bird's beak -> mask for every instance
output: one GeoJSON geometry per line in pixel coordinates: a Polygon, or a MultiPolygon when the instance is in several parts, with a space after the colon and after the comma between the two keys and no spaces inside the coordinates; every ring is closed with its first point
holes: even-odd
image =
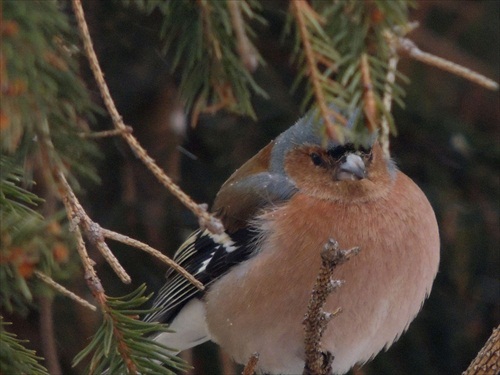
{"type": "Polygon", "coordinates": [[[352,154],[348,154],[345,160],[338,168],[335,176],[338,181],[353,181],[360,180],[366,177],[366,167],[364,162],[362,158],[358,155],[350,153],[352,154]]]}

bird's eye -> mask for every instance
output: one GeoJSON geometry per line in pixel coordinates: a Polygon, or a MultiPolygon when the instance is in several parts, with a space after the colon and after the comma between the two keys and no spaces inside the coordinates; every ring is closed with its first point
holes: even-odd
{"type": "Polygon", "coordinates": [[[319,154],[315,153],[311,153],[310,155],[311,159],[312,160],[314,165],[319,166],[321,166],[324,162],[322,158],[319,154]]]}

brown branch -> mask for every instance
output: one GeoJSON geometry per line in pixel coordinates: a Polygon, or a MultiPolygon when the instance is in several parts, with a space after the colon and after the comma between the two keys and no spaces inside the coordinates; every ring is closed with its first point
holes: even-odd
{"type": "Polygon", "coordinates": [[[329,239],[325,245],[321,253],[322,264],[314,286],[303,322],[305,333],[305,354],[306,358],[303,375],[329,375],[333,372],[331,366],[334,358],[332,353],[321,351],[321,340],[329,321],[342,311],[340,307],[335,311],[331,313],[325,312],[323,309],[327,298],[331,293],[342,285],[343,281],[337,280],[333,280],[333,272],[336,267],[344,263],[359,252],[359,248],[357,247],[347,250],[341,250],[337,241],[333,239],[329,239]]]}
{"type": "Polygon", "coordinates": [[[253,46],[249,39],[245,30],[245,24],[241,12],[241,4],[237,1],[231,0],[227,0],[227,4],[231,17],[231,21],[235,34],[238,53],[244,65],[249,72],[254,72],[258,66],[258,60],[257,55],[253,46]]]}
{"type": "Polygon", "coordinates": [[[132,134],[126,131],[127,128],[122,119],[117,109],[111,96],[95,52],[80,0],[72,0],[73,7],[84,46],[90,65],[105,105],[112,119],[115,128],[123,131],[122,136],[134,153],[163,185],[178,199],[199,218],[200,226],[206,228],[212,232],[223,236],[224,240],[229,241],[229,237],[225,234],[223,225],[219,220],[210,214],[202,206],[197,204],[172,181],[172,180],[155,162],[132,134]]]}
{"type": "Polygon", "coordinates": [[[308,71],[313,88],[314,95],[317,101],[321,115],[325,123],[326,131],[328,135],[331,139],[343,142],[343,134],[331,120],[331,115],[344,126],[347,122],[346,119],[340,114],[328,107],[323,90],[321,86],[321,73],[318,68],[318,63],[310,41],[310,37],[305,18],[306,13],[310,17],[315,18],[320,21],[319,16],[310,6],[306,1],[300,0],[292,0],[291,3],[292,12],[296,20],[304,49],[308,71]]]}
{"type": "Polygon", "coordinates": [[[365,125],[370,132],[374,132],[377,128],[377,122],[378,124],[377,115],[377,110],[373,87],[367,55],[363,53],[360,61],[362,78],[363,90],[363,108],[366,120],[365,125]]]}
{"type": "Polygon", "coordinates": [[[259,352],[258,354],[257,352],[252,354],[244,368],[242,372],[242,375],[254,375],[256,370],[259,358],[259,352]]]}
{"type": "Polygon", "coordinates": [[[107,238],[123,243],[141,250],[157,258],[179,273],[187,279],[200,290],[204,290],[204,285],[191,275],[191,274],[178,264],[174,261],[159,251],[146,244],[134,239],[124,235],[104,228],[100,228],[102,235],[107,238]]]}
{"type": "Polygon", "coordinates": [[[77,249],[83,264],[85,271],[85,280],[94,297],[97,301],[106,317],[113,320],[113,335],[118,343],[118,349],[127,367],[128,373],[133,374],[137,374],[137,368],[130,356],[130,350],[124,340],[121,332],[116,327],[116,323],[110,311],[104,289],[99,278],[94,268],[95,263],[90,258],[86,249],[84,241],[78,224],[81,219],[75,212],[77,201],[61,170],[56,176],[56,180],[59,184],[61,193],[66,208],[67,214],[74,228],[75,235],[77,240],[77,249]],[[73,196],[75,200],[72,200],[73,196]]]}
{"type": "Polygon", "coordinates": [[[94,268],[94,263],[89,257],[80,230],[80,226],[84,230],[87,237],[99,250],[110,265],[124,283],[130,283],[131,279],[109,248],[105,241],[105,235],[118,241],[123,242],[147,252],[161,259],[185,277],[198,288],[202,290],[204,286],[183,268],[156,250],[140,242],[114,232],[104,229],[89,217],[73,191],[59,165],[53,162],[50,156],[50,150],[54,149],[50,136],[50,130],[47,123],[44,125],[44,131],[39,133],[40,143],[40,148],[42,156],[46,165],[50,166],[54,178],[58,187],[58,192],[62,197],[69,220],[77,238],[77,248],[85,270],[85,277],[94,296],[98,301],[105,302],[106,298],[102,286],[94,268]]]}
{"type": "Polygon", "coordinates": [[[69,203],[72,207],[73,222],[76,222],[83,227],[90,241],[97,247],[114,270],[123,282],[130,283],[130,278],[111,251],[105,241],[106,237],[132,246],[144,251],[160,259],[182,275],[200,290],[204,290],[204,286],[185,269],[157,250],[139,241],[101,227],[98,223],[92,221],[86,213],[71,189],[63,174],[58,177],[67,192],[69,203]]]}
{"type": "MultiPolygon", "coordinates": [[[[390,47],[391,51],[391,56],[388,62],[388,68],[385,81],[384,88],[383,104],[386,113],[390,113],[392,108],[392,90],[396,77],[397,65],[399,61],[399,58],[394,48],[390,47]]],[[[386,159],[390,159],[390,141],[389,137],[390,131],[389,122],[386,114],[384,112],[380,125],[380,129],[381,129],[379,138],[383,153],[386,159]]]]}
{"type": "Polygon", "coordinates": [[[127,125],[125,129],[115,129],[103,131],[95,132],[83,132],[78,135],[82,138],[101,138],[117,136],[121,136],[124,132],[128,133],[132,133],[133,129],[132,127],[128,126],[127,125]]]}
{"type": "Polygon", "coordinates": [[[93,311],[96,311],[96,307],[74,293],[70,291],[59,283],[55,282],[52,278],[38,270],[35,270],[34,273],[38,278],[58,292],[63,295],[71,299],[81,305],[93,311]]]}
{"type": "Polygon", "coordinates": [[[498,83],[472,70],[445,59],[421,50],[412,40],[400,37],[391,38],[397,51],[400,55],[410,57],[416,60],[449,72],[473,82],[491,90],[498,90],[499,86],[498,83]]]}
{"type": "Polygon", "coordinates": [[[467,369],[461,375],[481,375],[498,374],[500,367],[500,325],[494,329],[491,335],[483,347],[479,352],[476,357],[471,363],[467,369]]]}
{"type": "Polygon", "coordinates": [[[97,248],[121,280],[125,283],[130,283],[131,279],[107,245],[101,232],[99,224],[98,224],[91,220],[80,203],[66,179],[62,171],[56,171],[55,176],[56,180],[64,193],[65,200],[70,208],[71,217],[70,222],[74,225],[76,224],[83,228],[87,237],[97,248]]]}
{"type": "Polygon", "coordinates": [[[101,306],[102,307],[106,306],[106,298],[103,287],[99,278],[98,277],[94,267],[95,262],[89,257],[82,234],[78,225],[79,217],[74,212],[74,205],[71,200],[71,196],[73,193],[62,172],[55,173],[56,182],[59,184],[59,192],[63,198],[63,202],[77,241],[77,250],[85,272],[84,276],[88,286],[94,297],[101,306]]]}

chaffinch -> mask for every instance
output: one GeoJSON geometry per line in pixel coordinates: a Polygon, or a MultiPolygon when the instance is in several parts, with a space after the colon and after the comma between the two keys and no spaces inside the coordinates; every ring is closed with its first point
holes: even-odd
{"type": "Polygon", "coordinates": [[[324,310],[332,311],[339,307],[344,310],[328,326],[322,340],[322,348],[334,354],[333,373],[346,373],[354,364],[365,362],[399,338],[417,314],[429,293],[438,269],[440,245],[437,222],[432,208],[424,194],[412,180],[397,169],[394,163],[384,157],[380,146],[374,139],[359,145],[323,140],[319,123],[311,113],[297,122],[243,165],[223,184],[214,202],[213,211],[223,222],[230,240],[201,229],[193,233],[176,253],[175,260],[196,276],[207,288],[201,293],[180,275],[170,272],[153,305],[157,311],[147,316],[145,320],[169,323],[175,333],[160,333],[154,339],[181,351],[209,340],[218,344],[239,363],[245,363],[254,352],[259,352],[258,370],[270,374],[302,374],[305,359],[303,318],[321,262],[320,252],[329,238],[335,238],[343,249],[359,246],[362,250],[359,254],[335,270],[335,278],[345,280],[343,286],[328,297],[324,310]]]}

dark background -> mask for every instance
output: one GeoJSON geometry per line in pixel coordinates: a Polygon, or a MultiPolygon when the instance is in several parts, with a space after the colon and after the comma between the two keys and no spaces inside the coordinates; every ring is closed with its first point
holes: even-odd
{"type": "MultiPolygon", "coordinates": [[[[440,270],[430,297],[406,334],[386,353],[382,353],[372,362],[357,370],[357,374],[459,374],[466,368],[500,320],[499,179],[499,92],[492,92],[450,74],[405,58],[398,67],[410,78],[404,109],[396,107],[394,112],[398,133],[391,143],[392,154],[401,170],[415,180],[431,201],[439,221],[442,245],[440,270]]],[[[177,76],[170,74],[168,57],[161,55],[157,30],[161,21],[161,15],[144,16],[134,8],[125,8],[117,2],[84,1],[84,6],[94,42],[113,97],[126,123],[134,127],[134,133],[156,161],[198,202],[211,203],[219,187],[233,171],[269,141],[298,119],[301,91],[290,94],[290,87],[297,71],[290,63],[290,42],[280,42],[286,2],[276,1],[263,2],[268,26],[257,26],[257,46],[268,64],[255,72],[256,81],[271,95],[269,100],[254,98],[258,121],[222,113],[212,116],[202,116],[196,128],[192,128],[177,97],[177,76]]],[[[189,232],[197,227],[197,220],[166,192],[120,140],[106,139],[98,142],[105,155],[99,167],[102,185],[88,185],[83,199],[91,217],[103,226],[142,240],[171,255],[189,232]]],[[[464,65],[499,81],[500,1],[419,1],[410,19],[419,21],[421,26],[409,35],[422,49],[464,65]]],[[[70,369],[72,357],[88,343],[82,339],[93,335],[98,319],[67,300],[57,297],[55,307],[56,335],[65,374],[77,374],[81,369],[70,369]]],[[[99,271],[108,295],[120,295],[145,282],[154,291],[163,281],[165,266],[135,250],[113,244],[113,249],[133,279],[133,286],[125,287],[101,260],[99,271]]],[[[194,351],[194,374],[213,374],[236,371],[226,357],[218,355],[214,346],[205,345],[194,351]]],[[[25,330],[35,348],[41,344],[35,328],[39,316],[33,311],[25,330]]],[[[99,103],[98,92],[88,70],[84,67],[87,83],[99,103]]],[[[94,128],[111,129],[108,117],[102,116],[94,128]]],[[[88,293],[84,285],[77,285],[82,294],[88,293]]]]}

